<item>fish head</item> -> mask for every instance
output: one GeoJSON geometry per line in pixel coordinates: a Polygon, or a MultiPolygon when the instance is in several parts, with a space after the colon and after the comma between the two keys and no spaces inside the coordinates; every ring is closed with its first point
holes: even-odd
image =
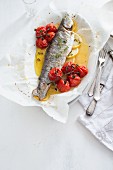
{"type": "Polygon", "coordinates": [[[66,28],[64,29],[71,30],[72,29],[73,23],[72,17],[71,17],[67,12],[62,20],[62,25],[66,28]]]}

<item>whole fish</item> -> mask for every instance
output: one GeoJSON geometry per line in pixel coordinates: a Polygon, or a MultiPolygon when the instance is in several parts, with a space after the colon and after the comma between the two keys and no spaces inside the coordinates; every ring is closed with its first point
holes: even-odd
{"type": "Polygon", "coordinates": [[[60,68],[62,67],[66,60],[67,55],[71,52],[74,40],[74,33],[72,32],[72,28],[73,24],[72,17],[68,14],[66,14],[63,18],[61,22],[57,32],[51,43],[47,49],[45,54],[45,58],[41,74],[39,78],[39,82],[38,87],[34,90],[33,91],[33,96],[38,96],[40,100],[44,99],[45,98],[49,88],[50,88],[51,82],[48,77],[48,74],[51,69],[55,67],[60,68]]]}

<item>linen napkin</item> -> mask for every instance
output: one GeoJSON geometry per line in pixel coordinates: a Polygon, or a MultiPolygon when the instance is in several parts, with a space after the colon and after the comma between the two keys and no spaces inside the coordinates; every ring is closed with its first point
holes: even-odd
{"type": "MultiPolygon", "coordinates": [[[[97,103],[96,108],[92,116],[90,117],[86,115],[86,110],[92,100],[93,97],[89,97],[88,94],[84,94],[84,95],[80,97],[79,101],[83,107],[84,109],[84,113],[81,115],[79,120],[98,140],[111,150],[113,151],[113,60],[111,63],[111,70],[108,79],[104,88],[101,94],[101,98],[97,103]]],[[[111,60],[112,60],[110,57],[108,58],[111,60]]],[[[105,66],[106,68],[106,64],[105,62],[105,66]]]]}

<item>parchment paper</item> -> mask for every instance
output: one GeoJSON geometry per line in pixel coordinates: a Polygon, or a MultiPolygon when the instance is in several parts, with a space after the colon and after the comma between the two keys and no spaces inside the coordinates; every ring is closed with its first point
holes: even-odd
{"type": "Polygon", "coordinates": [[[57,3],[51,2],[47,8],[42,11],[36,16],[31,18],[27,26],[28,29],[24,29],[25,33],[23,37],[17,37],[17,40],[13,47],[7,55],[0,60],[0,95],[1,95],[23,106],[37,106],[42,107],[45,112],[50,116],[59,121],[65,123],[68,117],[69,106],[68,103],[75,98],[82,94],[83,90],[85,89],[87,85],[91,83],[95,72],[98,55],[99,50],[101,49],[108,39],[111,31],[113,27],[113,17],[110,12],[104,11],[101,7],[101,9],[86,5],[87,4],[76,3],[76,1],[71,1],[67,0],[67,1],[64,0],[60,1],[58,0],[57,3]],[[79,86],[73,90],[68,92],[57,95],[51,96],[49,100],[45,102],[36,101],[32,96],[32,90],[36,88],[38,82],[38,78],[35,73],[34,68],[34,59],[36,50],[35,43],[35,33],[33,29],[41,25],[45,25],[48,23],[52,22],[56,23],[61,21],[61,17],[67,12],[71,14],[76,15],[76,20],[78,24],[78,32],[85,37],[90,47],[90,55],[88,64],[89,74],[84,78],[79,86]]]}

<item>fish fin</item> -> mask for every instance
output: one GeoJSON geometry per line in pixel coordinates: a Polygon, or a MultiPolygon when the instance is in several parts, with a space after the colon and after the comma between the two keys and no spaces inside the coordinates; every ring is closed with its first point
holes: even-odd
{"type": "Polygon", "coordinates": [[[39,97],[39,93],[37,92],[37,88],[32,91],[33,96],[35,96],[39,97]]]}

